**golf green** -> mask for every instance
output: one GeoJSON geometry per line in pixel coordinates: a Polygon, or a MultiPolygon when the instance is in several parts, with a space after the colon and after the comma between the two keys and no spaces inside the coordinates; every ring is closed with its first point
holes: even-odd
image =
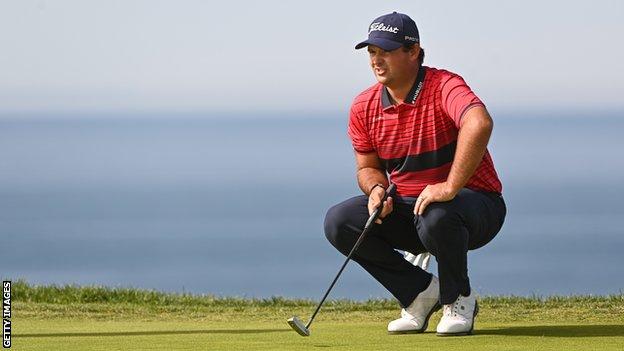
{"type": "Polygon", "coordinates": [[[435,324],[425,334],[389,335],[385,332],[385,323],[381,321],[358,320],[337,322],[319,320],[310,337],[301,337],[281,321],[267,322],[249,321],[242,315],[238,319],[227,322],[169,320],[163,321],[146,321],[129,319],[122,321],[70,320],[65,319],[40,321],[16,319],[12,347],[17,350],[309,350],[323,348],[350,350],[413,350],[417,348],[433,350],[622,350],[624,343],[624,323],[615,324],[586,323],[582,324],[560,323],[502,323],[480,322],[474,335],[465,337],[437,337],[433,331],[435,324]]]}
{"type": "Polygon", "coordinates": [[[19,350],[310,350],[325,349],[358,350],[622,350],[624,346],[624,295],[553,297],[546,298],[494,297],[480,297],[481,308],[474,335],[462,337],[437,337],[434,332],[441,313],[433,315],[428,331],[424,334],[388,335],[386,331],[387,321],[398,317],[398,307],[393,300],[347,301],[328,301],[311,327],[311,337],[302,337],[289,327],[286,320],[296,314],[305,322],[316,305],[314,301],[276,298],[260,300],[167,294],[129,289],[112,289],[93,287],[34,287],[22,282],[15,284],[12,325],[12,349],[19,350]]]}

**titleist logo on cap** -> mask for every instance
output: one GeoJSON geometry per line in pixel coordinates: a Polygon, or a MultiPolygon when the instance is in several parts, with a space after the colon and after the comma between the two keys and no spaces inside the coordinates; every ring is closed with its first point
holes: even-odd
{"type": "Polygon", "coordinates": [[[397,33],[399,29],[398,27],[394,27],[385,25],[383,22],[375,22],[370,25],[369,34],[374,31],[384,31],[388,32],[397,33]]]}

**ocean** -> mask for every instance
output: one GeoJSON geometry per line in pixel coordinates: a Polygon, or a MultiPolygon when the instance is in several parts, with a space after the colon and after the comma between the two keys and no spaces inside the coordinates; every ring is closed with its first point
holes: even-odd
{"type": "MultiPolygon", "coordinates": [[[[344,259],[324,238],[322,225],[325,212],[331,205],[358,194],[352,150],[346,132],[346,119],[340,115],[267,115],[257,116],[99,116],[0,117],[0,277],[40,284],[93,284],[224,296],[320,298],[344,259]]],[[[469,273],[473,287],[481,295],[534,295],[607,294],[624,292],[624,205],[623,114],[569,114],[561,113],[495,114],[495,129],[489,148],[502,181],[509,213],[503,229],[490,244],[469,254],[469,273]]],[[[359,266],[351,261],[330,296],[334,298],[364,299],[391,296],[359,266]]]]}

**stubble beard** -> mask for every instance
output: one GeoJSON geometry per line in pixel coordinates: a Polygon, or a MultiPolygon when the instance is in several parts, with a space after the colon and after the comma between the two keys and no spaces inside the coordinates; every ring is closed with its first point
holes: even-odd
{"type": "Polygon", "coordinates": [[[392,83],[392,78],[387,74],[390,72],[386,71],[386,76],[381,76],[375,73],[375,72],[373,69],[373,73],[378,82],[384,85],[387,85],[388,83],[392,83]]]}

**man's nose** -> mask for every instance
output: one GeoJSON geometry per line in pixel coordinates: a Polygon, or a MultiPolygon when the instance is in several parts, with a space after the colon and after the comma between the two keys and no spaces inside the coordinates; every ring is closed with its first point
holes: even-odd
{"type": "Polygon", "coordinates": [[[382,61],[382,60],[379,55],[372,55],[371,58],[371,63],[374,65],[379,65],[382,61]]]}

